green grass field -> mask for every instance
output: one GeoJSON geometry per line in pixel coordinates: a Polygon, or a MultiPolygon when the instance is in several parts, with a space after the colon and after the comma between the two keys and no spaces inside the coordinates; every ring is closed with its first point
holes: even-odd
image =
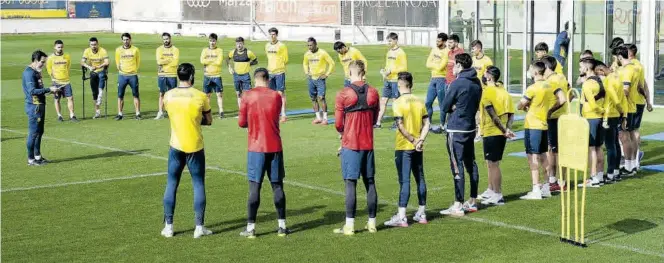
{"type": "MultiPolygon", "coordinates": [[[[237,127],[235,118],[216,119],[211,127],[204,128],[207,163],[207,200],[206,225],[216,234],[197,240],[193,239],[193,216],[191,183],[186,173],[180,186],[175,219],[176,236],[168,240],[160,236],[163,210],[162,204],[170,132],[168,120],[153,120],[157,106],[155,48],[161,44],[158,35],[135,35],[133,44],[142,50],[141,93],[144,120],[112,121],[115,114],[116,71],[113,66],[110,74],[109,119],[93,120],[90,93],[86,90],[86,119],[78,123],[57,123],[50,96],[42,154],[54,162],[40,167],[27,167],[25,153],[26,121],[20,75],[29,62],[30,52],[39,48],[50,52],[54,39],[61,38],[74,63],[72,75],[77,115],[82,116],[82,97],[79,61],[90,34],[59,35],[2,35],[1,145],[2,193],[2,259],[7,262],[93,262],[108,261],[141,262],[163,261],[302,262],[401,262],[405,261],[434,262],[658,262],[664,261],[664,191],[664,174],[645,171],[618,184],[588,190],[586,226],[590,247],[583,249],[558,242],[560,205],[558,197],[540,201],[522,201],[517,198],[531,188],[526,160],[506,154],[523,151],[523,141],[508,143],[503,163],[505,206],[486,208],[460,219],[441,217],[438,212],[453,202],[453,183],[443,136],[432,134],[427,141],[425,166],[428,188],[429,225],[414,225],[405,229],[381,229],[375,234],[361,232],[352,237],[336,236],[331,231],[344,223],[343,186],[336,151],[338,145],[337,134],[333,127],[311,126],[311,116],[292,117],[282,128],[287,177],[285,186],[289,226],[294,232],[286,238],[276,237],[276,216],[269,187],[265,187],[257,224],[258,239],[248,240],[238,235],[246,223],[246,132],[237,127]]],[[[393,157],[395,132],[383,128],[376,133],[377,190],[380,201],[378,219],[380,224],[396,212],[398,185],[393,157]]],[[[287,82],[288,109],[305,109],[311,107],[300,62],[306,49],[305,42],[288,42],[290,57],[287,82]]],[[[425,48],[406,47],[417,94],[425,94],[430,72],[423,65],[429,50],[425,48]]],[[[201,49],[206,46],[206,38],[174,37],[174,44],[181,49],[181,61],[197,64],[201,49]]],[[[369,61],[369,82],[381,87],[378,71],[383,62],[386,46],[360,46],[369,61]]],[[[641,149],[645,151],[644,165],[664,163],[664,142],[644,141],[641,149]]],[[[664,111],[646,113],[642,131],[646,135],[664,131],[661,115],[664,111]]],[[[226,113],[236,111],[236,105],[230,75],[224,73],[226,113]]],[[[95,34],[111,55],[120,42],[119,34],[95,34]]],[[[342,68],[338,65],[328,84],[330,94],[335,94],[342,85],[342,68]]],[[[485,190],[487,170],[482,158],[482,146],[477,144],[476,153],[481,174],[480,191],[485,190]]],[[[364,193],[359,193],[356,229],[360,229],[366,220],[364,193]]],[[[265,65],[264,42],[246,43],[259,57],[260,65],[265,65]]],[[[234,45],[229,38],[219,43],[226,51],[234,45]]],[[[125,115],[134,111],[129,99],[125,106],[125,115]]],[[[333,52],[330,44],[319,44],[322,49],[333,52]]],[[[199,71],[196,83],[199,88],[203,77],[199,71]]],[[[416,207],[414,190],[409,205],[416,207]]]]}

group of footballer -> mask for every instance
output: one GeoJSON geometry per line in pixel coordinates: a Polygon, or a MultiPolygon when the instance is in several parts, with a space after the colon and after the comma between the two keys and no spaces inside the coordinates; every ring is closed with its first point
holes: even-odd
{"type": "MultiPolygon", "coordinates": [[[[416,180],[419,206],[412,220],[426,225],[426,188],[423,163],[424,142],[429,132],[445,133],[455,189],[455,202],[440,214],[458,216],[478,211],[480,200],[483,205],[501,205],[505,203],[501,190],[502,177],[499,165],[507,140],[516,136],[512,129],[515,104],[500,80],[501,72],[483,52],[482,41],[476,40],[471,43],[471,54],[466,53],[460,45],[458,35],[438,34],[436,44],[427,58],[426,67],[431,70],[431,80],[424,100],[412,95],[413,77],[407,70],[407,53],[399,46],[397,33],[390,33],[387,38],[389,48],[384,67],[379,69],[384,81],[381,94],[366,82],[367,60],[358,49],[337,41],[333,47],[344,70],[344,87],[335,98],[335,127],[341,136],[341,146],[338,151],[346,192],[346,223],[334,233],[350,235],[355,233],[356,185],[361,176],[366,189],[369,219],[365,228],[371,233],[376,231],[377,198],[374,174],[373,131],[382,127],[381,121],[391,98],[396,135],[395,161],[400,187],[398,212],[383,224],[400,227],[408,226],[406,210],[410,193],[410,173],[416,180]],[[479,137],[482,141],[488,170],[488,189],[478,195],[479,175],[473,146],[479,137]],[[440,126],[434,126],[431,122],[436,98],[439,106],[440,126]],[[464,201],[465,172],[470,178],[470,200],[464,201]]],[[[179,50],[174,46],[168,33],[162,34],[163,44],[156,51],[160,95],[157,119],[188,109],[187,103],[196,103],[200,112],[186,114],[205,126],[211,124],[209,102],[212,92],[216,92],[220,118],[224,117],[222,98],[223,86],[221,78],[223,60],[233,77],[239,108],[239,126],[249,129],[248,176],[250,186],[248,224],[242,236],[255,238],[255,223],[263,177],[267,174],[273,189],[279,220],[278,234],[283,237],[289,233],[285,223],[285,195],[282,187],[285,174],[278,123],[286,121],[285,76],[288,53],[286,45],[278,40],[278,29],[270,28],[271,41],[266,44],[267,69],[259,68],[253,72],[256,87],[251,88],[251,66],[258,64],[256,55],[244,47],[244,38],[236,38],[236,48],[226,55],[217,45],[217,34],[209,34],[209,46],[201,51],[200,62],[204,67],[203,96],[175,88],[193,86],[194,70],[191,64],[179,62],[179,50]]],[[[652,110],[641,64],[636,59],[636,46],[616,38],[612,44],[613,63],[610,67],[593,58],[591,51],[585,51],[580,61],[581,111],[590,124],[590,148],[591,178],[584,184],[594,187],[620,180],[622,176],[634,174],[639,166],[639,127],[644,108],[652,110]],[[606,146],[608,167],[605,177],[602,145],[606,146]],[[623,156],[624,166],[619,168],[623,156]]],[[[534,188],[520,199],[541,199],[568,186],[556,178],[558,118],[565,113],[573,97],[559,61],[548,53],[548,45],[541,43],[534,48],[538,59],[531,64],[528,72],[534,81],[516,107],[526,112],[524,141],[534,188]],[[540,168],[548,176],[547,183],[540,183],[540,168]]],[[[61,122],[58,99],[63,94],[69,99],[70,117],[75,122],[69,72],[72,62],[64,51],[62,41],[58,40],[52,56],[39,55],[23,76],[27,104],[43,106],[43,93],[56,93],[56,109],[61,122]],[[38,81],[35,72],[45,64],[53,83],[50,89],[38,90],[30,80],[38,81]]],[[[171,152],[169,156],[169,180],[164,198],[166,225],[161,235],[173,236],[172,222],[175,193],[184,165],[205,167],[200,126],[187,130],[176,123],[179,118],[171,118],[171,152]],[[177,134],[190,136],[189,148],[177,134]]],[[[303,66],[315,115],[313,123],[327,125],[326,80],[334,70],[335,62],[329,54],[318,46],[315,38],[309,38],[303,66]]],[[[122,36],[123,45],[116,49],[115,60],[118,71],[118,113],[115,120],[121,120],[125,87],[131,86],[137,119],[141,119],[138,83],[140,52],[131,42],[131,35],[125,32],[122,36]]],[[[96,118],[100,116],[100,104],[110,62],[106,52],[94,36],[80,63],[90,72],[96,118]]],[[[43,119],[33,128],[33,115],[27,110],[31,124],[28,139],[28,164],[41,162],[38,147],[43,129],[43,119]]],[[[202,226],[205,206],[204,179],[195,185],[196,237],[212,233],[202,226]]],[[[195,172],[189,167],[193,177],[204,177],[204,168],[195,172]]]]}

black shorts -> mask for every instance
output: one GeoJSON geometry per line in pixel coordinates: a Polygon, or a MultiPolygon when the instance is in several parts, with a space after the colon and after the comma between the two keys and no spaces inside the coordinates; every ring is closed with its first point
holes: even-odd
{"type": "Polygon", "coordinates": [[[548,144],[551,149],[552,152],[557,153],[558,151],[558,119],[549,119],[548,121],[547,119],[548,129],[547,134],[548,140],[548,144]]]}
{"type": "Polygon", "coordinates": [[[527,154],[540,154],[548,152],[548,146],[547,131],[545,130],[530,129],[526,129],[524,138],[525,148],[527,154]]]}
{"type": "Polygon", "coordinates": [[[641,104],[637,104],[636,107],[636,112],[633,117],[631,125],[632,130],[637,130],[639,129],[641,124],[644,111],[645,105],[641,104]]]}
{"type": "Polygon", "coordinates": [[[484,158],[485,160],[494,162],[501,161],[504,151],[506,145],[507,137],[500,135],[495,136],[483,137],[483,142],[484,158]]]}
{"type": "Polygon", "coordinates": [[[604,137],[604,129],[602,126],[602,119],[588,119],[590,136],[589,134],[589,146],[592,147],[599,147],[603,145],[604,137]]]}

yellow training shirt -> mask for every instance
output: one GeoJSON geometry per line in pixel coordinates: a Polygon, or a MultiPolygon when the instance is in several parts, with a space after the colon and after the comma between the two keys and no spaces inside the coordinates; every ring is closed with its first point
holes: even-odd
{"type": "Polygon", "coordinates": [[[482,78],[486,71],[488,67],[493,65],[493,63],[491,59],[487,56],[483,54],[482,58],[478,58],[474,56],[472,58],[473,63],[472,67],[476,69],[477,72],[477,76],[481,83],[482,78]]]}
{"type": "MultiPolygon", "coordinates": [[[[554,90],[559,89],[561,89],[564,93],[567,100],[568,97],[569,85],[566,78],[563,74],[555,73],[551,74],[546,80],[549,84],[554,90]]],[[[557,119],[561,116],[567,113],[567,108],[568,107],[564,106],[557,110],[551,115],[551,119],[557,119]]]]}
{"type": "Polygon", "coordinates": [[[140,65],[140,52],[138,48],[132,45],[130,48],[125,48],[121,46],[116,49],[115,58],[117,69],[118,67],[119,74],[124,75],[137,75],[140,65]]]}
{"type": "Polygon", "coordinates": [[[627,103],[622,84],[618,75],[615,71],[611,73],[603,79],[604,88],[606,92],[605,105],[605,116],[610,118],[617,117],[621,116],[620,112],[622,111],[626,118],[627,110],[627,103]]]}
{"type": "Polygon", "coordinates": [[[441,49],[437,47],[433,47],[427,59],[426,64],[427,68],[431,70],[431,78],[445,78],[447,73],[447,68],[449,49],[445,48],[441,49]]]}
{"type": "Polygon", "coordinates": [[[538,130],[548,130],[547,119],[548,111],[555,105],[556,99],[555,94],[556,90],[552,87],[544,80],[540,80],[529,86],[526,91],[524,98],[531,102],[526,115],[524,128],[538,130]]]}
{"type": "Polygon", "coordinates": [[[266,44],[265,49],[267,56],[268,64],[267,69],[269,72],[269,74],[276,74],[285,73],[286,67],[287,62],[288,64],[288,52],[286,46],[280,41],[275,44],[269,43],[266,44]]]}
{"type": "Polygon", "coordinates": [[[204,69],[204,76],[211,77],[221,77],[222,68],[223,54],[223,49],[216,47],[215,49],[205,48],[201,51],[200,61],[202,65],[203,63],[204,69]]]}
{"type": "Polygon", "coordinates": [[[492,136],[505,135],[494,123],[486,108],[490,106],[494,109],[495,113],[499,116],[501,123],[506,124],[508,119],[508,113],[514,113],[514,105],[511,97],[507,91],[503,88],[497,87],[494,85],[486,85],[482,92],[482,95],[480,103],[480,135],[485,137],[492,136]]]}
{"type": "Polygon", "coordinates": [[[555,70],[554,71],[554,72],[559,74],[564,75],[563,71],[563,67],[560,62],[559,62],[556,60],[557,65],[555,70]]]}
{"type": "MultiPolygon", "coordinates": [[[[639,86],[644,86],[645,84],[645,69],[638,59],[632,59],[632,62],[635,66],[639,72],[639,86]]],[[[644,95],[639,92],[639,96],[636,98],[635,103],[638,105],[644,105],[646,102],[644,95]]]]}
{"type": "Polygon", "coordinates": [[[156,51],[156,59],[158,67],[158,76],[167,77],[177,77],[177,68],[179,64],[179,49],[171,45],[171,47],[167,47],[163,46],[158,47],[156,51]]]}
{"type": "MultiPolygon", "coordinates": [[[[90,47],[84,50],[83,57],[81,58],[85,59],[87,64],[94,67],[98,67],[102,65],[103,64],[105,59],[109,59],[107,52],[104,48],[99,47],[97,52],[95,54],[90,47]]],[[[104,70],[103,68],[99,68],[94,71],[98,73],[104,70]]]]}
{"type": "Polygon", "coordinates": [[[229,57],[233,62],[234,66],[233,67],[235,73],[241,75],[249,73],[251,70],[251,62],[256,60],[257,58],[253,52],[245,48],[242,52],[238,52],[236,48],[229,52],[229,57]]]}
{"type": "Polygon", "coordinates": [[[206,94],[193,87],[188,88],[174,88],[165,93],[164,98],[164,107],[168,113],[171,126],[171,133],[170,146],[185,153],[191,153],[199,151],[203,149],[204,145],[201,126],[201,122],[205,113],[212,111],[206,95],[206,94]]]}
{"type": "MultiPolygon", "coordinates": [[[[418,97],[408,93],[409,94],[402,94],[399,98],[395,100],[392,106],[394,117],[402,119],[405,130],[409,133],[416,139],[420,137],[423,125],[423,118],[427,117],[427,113],[424,101],[418,97]]],[[[395,150],[414,150],[415,146],[405,138],[397,128],[396,143],[395,150]]]]}
{"type": "Polygon", "coordinates": [[[53,54],[47,58],[47,70],[53,81],[59,84],[70,84],[70,73],[69,73],[71,66],[71,59],[69,54],[65,53],[60,55],[53,54]]]}
{"type": "Polygon", "coordinates": [[[628,104],[628,113],[636,113],[636,103],[639,99],[640,95],[638,91],[639,78],[640,78],[639,74],[638,69],[632,62],[628,64],[619,69],[619,75],[623,85],[623,90],[625,85],[629,85],[627,100],[628,104]]]}
{"type": "Polygon", "coordinates": [[[602,84],[594,79],[587,79],[582,85],[582,117],[589,119],[594,119],[603,118],[604,100],[605,92],[604,88],[600,86],[602,84]]]}
{"type": "Polygon", "coordinates": [[[312,79],[317,79],[323,74],[327,76],[331,74],[334,69],[335,63],[330,55],[324,50],[319,48],[316,52],[307,51],[304,55],[303,64],[303,69],[306,75],[310,75],[312,79]]]}
{"type": "Polygon", "coordinates": [[[397,48],[389,50],[386,55],[386,63],[385,70],[391,72],[386,78],[387,81],[396,82],[398,77],[398,73],[407,71],[407,58],[405,53],[401,47],[397,47],[397,48]]]}
{"type": "Polygon", "coordinates": [[[365,72],[368,72],[367,67],[368,69],[368,64],[367,60],[362,54],[359,50],[353,47],[349,47],[347,52],[343,55],[339,54],[338,55],[340,63],[341,63],[344,70],[345,76],[346,79],[350,79],[350,75],[349,66],[352,61],[357,60],[363,61],[365,66],[365,72]]]}

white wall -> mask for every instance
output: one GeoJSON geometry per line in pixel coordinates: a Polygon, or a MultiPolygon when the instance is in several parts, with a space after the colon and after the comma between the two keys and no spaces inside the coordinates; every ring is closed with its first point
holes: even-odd
{"type": "Polygon", "coordinates": [[[73,19],[61,18],[59,19],[3,19],[1,22],[1,34],[8,34],[33,33],[47,33],[70,32],[82,32],[105,31],[112,31],[112,19],[108,18],[104,19],[99,18],[95,19],[73,19]]]}

